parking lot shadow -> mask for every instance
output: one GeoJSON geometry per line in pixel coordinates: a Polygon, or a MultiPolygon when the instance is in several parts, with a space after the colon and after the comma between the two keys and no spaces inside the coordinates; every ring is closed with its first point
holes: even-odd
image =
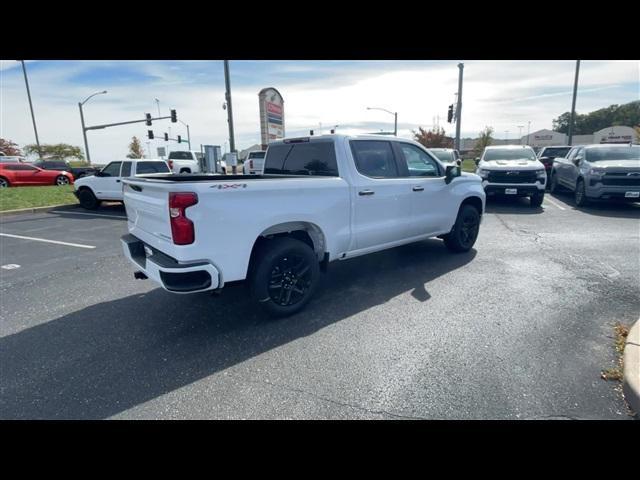
{"type": "Polygon", "coordinates": [[[464,266],[475,258],[475,250],[462,254],[450,254],[441,241],[434,239],[346,261],[332,263],[316,296],[302,313],[285,319],[271,320],[249,302],[243,285],[227,288],[218,298],[209,294],[175,295],[158,288],[151,291],[93,305],[0,339],[0,417],[4,419],[99,419],[106,418],[189,384],[330,325],[410,291],[414,301],[423,303],[428,320],[428,282],[464,266]]]}
{"type": "Polygon", "coordinates": [[[494,196],[487,196],[485,208],[486,213],[505,214],[540,214],[544,212],[543,207],[532,207],[528,198],[524,197],[494,196]]]}
{"type": "Polygon", "coordinates": [[[554,192],[552,196],[557,201],[562,203],[566,208],[578,211],[592,215],[619,218],[640,219],[640,203],[636,202],[608,201],[592,201],[585,207],[576,207],[573,197],[573,193],[562,191],[560,192],[554,192]]]}

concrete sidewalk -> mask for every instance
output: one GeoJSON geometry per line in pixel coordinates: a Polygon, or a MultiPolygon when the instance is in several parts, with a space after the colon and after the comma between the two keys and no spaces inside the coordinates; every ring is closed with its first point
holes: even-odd
{"type": "Polygon", "coordinates": [[[640,319],[630,329],[625,344],[623,362],[624,360],[624,368],[623,391],[626,399],[636,414],[640,414],[640,319]]]}

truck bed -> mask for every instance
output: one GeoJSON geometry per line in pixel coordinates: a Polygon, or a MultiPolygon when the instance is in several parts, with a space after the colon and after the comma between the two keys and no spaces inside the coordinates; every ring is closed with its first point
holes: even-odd
{"type": "Polygon", "coordinates": [[[239,174],[233,175],[211,174],[154,174],[150,175],[140,175],[135,177],[135,180],[148,180],[152,181],[159,180],[174,182],[192,182],[215,181],[223,181],[254,180],[272,180],[276,179],[301,178],[313,179],[322,178],[330,178],[332,177],[303,175],[275,175],[277,174],[249,175],[239,174]]]}

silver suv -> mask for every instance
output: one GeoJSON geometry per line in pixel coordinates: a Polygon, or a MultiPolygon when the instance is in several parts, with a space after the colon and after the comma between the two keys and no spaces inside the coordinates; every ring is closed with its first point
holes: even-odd
{"type": "Polygon", "coordinates": [[[553,164],[550,182],[550,192],[557,191],[561,186],[574,192],[576,206],[584,206],[591,200],[602,200],[618,199],[628,201],[640,201],[640,145],[620,144],[597,144],[573,147],[565,158],[556,158],[553,164]]]}

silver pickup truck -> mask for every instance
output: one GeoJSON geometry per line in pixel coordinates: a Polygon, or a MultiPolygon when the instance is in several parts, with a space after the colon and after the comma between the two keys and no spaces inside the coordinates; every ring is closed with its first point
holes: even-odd
{"type": "Polygon", "coordinates": [[[616,199],[626,201],[640,201],[640,145],[620,144],[594,144],[596,145],[575,146],[569,152],[566,158],[554,158],[549,189],[553,193],[562,187],[574,192],[576,206],[584,206],[591,200],[609,200],[616,199]]]}

